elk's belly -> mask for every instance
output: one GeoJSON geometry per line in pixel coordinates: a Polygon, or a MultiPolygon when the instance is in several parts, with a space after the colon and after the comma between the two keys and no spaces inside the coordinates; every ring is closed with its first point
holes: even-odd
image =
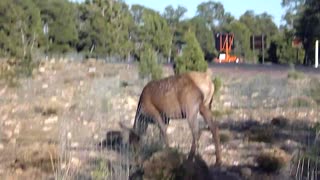
{"type": "Polygon", "coordinates": [[[164,118],[177,119],[182,118],[186,118],[186,112],[187,114],[186,108],[182,107],[177,101],[171,101],[173,102],[169,102],[162,105],[157,108],[162,116],[166,117],[164,118]]]}

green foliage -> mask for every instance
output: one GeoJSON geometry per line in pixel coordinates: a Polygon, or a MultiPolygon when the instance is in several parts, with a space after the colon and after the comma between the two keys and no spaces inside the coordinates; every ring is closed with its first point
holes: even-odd
{"type": "Polygon", "coordinates": [[[287,77],[290,79],[292,79],[296,80],[304,78],[304,74],[301,72],[294,70],[290,70],[288,73],[287,77]]]}
{"type": "Polygon", "coordinates": [[[222,81],[220,77],[215,77],[213,81],[214,87],[214,95],[217,95],[219,92],[222,86],[222,81]]]}
{"type": "Polygon", "coordinates": [[[76,24],[75,17],[76,17],[75,10],[76,10],[72,3],[64,0],[60,0],[56,1],[50,0],[52,1],[41,1],[37,2],[37,4],[41,10],[41,20],[48,25],[48,34],[44,40],[44,46],[49,44],[49,52],[57,52],[64,53],[70,51],[75,45],[78,39],[78,32],[76,28],[76,24]]]}
{"type": "Polygon", "coordinates": [[[261,126],[255,127],[256,126],[252,127],[251,127],[247,133],[249,140],[252,141],[260,142],[271,143],[274,141],[274,128],[272,126],[260,127],[261,126]]]}
{"type": "Polygon", "coordinates": [[[221,2],[208,1],[200,3],[197,7],[197,15],[191,18],[183,20],[183,16],[188,10],[182,6],[175,7],[168,5],[162,14],[152,9],[136,4],[130,7],[123,1],[106,1],[96,0],[77,3],[66,0],[1,0],[0,5],[0,57],[9,57],[24,58],[29,53],[38,52],[48,54],[60,54],[75,51],[83,54],[87,57],[99,58],[112,56],[118,60],[124,60],[134,56],[137,60],[146,43],[160,56],[159,60],[174,58],[179,67],[178,73],[196,69],[206,69],[202,56],[207,60],[211,61],[218,53],[215,47],[214,33],[223,32],[230,32],[235,34],[234,44],[236,48],[230,53],[242,58],[247,62],[258,62],[262,56],[261,51],[253,51],[249,48],[251,35],[265,34],[267,38],[267,48],[265,52],[265,59],[274,63],[310,64],[314,62],[314,41],[320,38],[320,28],[319,10],[320,3],[316,0],[305,1],[301,0],[284,0],[280,2],[287,12],[284,16],[285,24],[278,28],[272,20],[272,16],[266,13],[256,14],[252,11],[247,11],[237,20],[230,12],[226,12],[221,2]],[[198,53],[189,53],[181,58],[177,53],[177,47],[187,41],[185,35],[193,31],[196,37],[191,39],[192,43],[187,43],[187,48],[198,53]],[[293,48],[291,43],[294,36],[300,37],[303,41],[303,48],[298,50],[293,48]],[[191,56],[195,56],[199,61],[189,60],[191,56]],[[196,50],[199,44],[203,55],[196,50]],[[44,33],[44,27],[48,27],[48,32],[44,33]]]}
{"type": "Polygon", "coordinates": [[[184,37],[185,43],[186,41],[186,46],[183,50],[182,56],[178,57],[176,60],[176,67],[175,71],[178,75],[179,74],[189,71],[200,71],[205,72],[208,66],[207,62],[204,59],[204,55],[194,33],[191,31],[187,31],[184,37]]]}
{"type": "Polygon", "coordinates": [[[296,31],[296,35],[305,41],[302,42],[306,53],[304,59],[304,64],[313,64],[314,62],[314,41],[320,38],[320,30],[319,32],[320,24],[320,1],[318,0],[308,0],[310,1],[305,1],[300,4],[303,4],[302,8],[297,12],[297,17],[295,22],[293,25],[296,31]]]}
{"type": "Polygon", "coordinates": [[[220,131],[219,135],[220,141],[223,145],[224,144],[228,142],[232,139],[232,133],[229,131],[225,131],[227,130],[223,131],[220,131]]]}
{"type": "MultiPolygon", "coordinates": [[[[192,28],[195,33],[197,39],[199,43],[204,54],[204,55],[208,55],[212,54],[216,55],[218,54],[214,46],[214,35],[210,29],[207,26],[205,19],[201,17],[194,17],[190,22],[190,28],[192,28]]],[[[209,58],[208,60],[210,60],[209,58]]]]}
{"type": "Polygon", "coordinates": [[[92,174],[92,178],[95,180],[101,180],[108,179],[109,175],[110,175],[109,172],[110,171],[107,165],[107,162],[104,160],[101,159],[97,161],[97,167],[93,170],[92,174]]]}
{"type": "Polygon", "coordinates": [[[155,51],[149,46],[146,46],[142,52],[141,51],[141,55],[139,63],[139,71],[140,77],[145,78],[151,76],[151,79],[156,80],[161,78],[162,76],[162,67],[158,63],[157,59],[157,55],[155,51]]]}
{"type": "Polygon", "coordinates": [[[314,78],[311,81],[311,85],[309,91],[308,90],[308,94],[319,106],[320,104],[320,81],[318,79],[314,78]]]}

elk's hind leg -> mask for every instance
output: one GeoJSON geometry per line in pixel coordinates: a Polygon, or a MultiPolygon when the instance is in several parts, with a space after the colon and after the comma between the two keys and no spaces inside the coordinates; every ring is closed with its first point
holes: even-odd
{"type": "Polygon", "coordinates": [[[194,157],[199,146],[199,142],[200,134],[199,123],[197,119],[198,110],[195,105],[194,109],[190,110],[189,111],[187,115],[187,119],[189,126],[190,129],[192,134],[192,143],[188,158],[188,159],[192,159],[194,157]]]}
{"type": "Polygon", "coordinates": [[[216,163],[218,165],[220,165],[222,163],[221,158],[220,141],[219,136],[219,131],[218,124],[215,122],[213,122],[211,111],[202,103],[200,106],[200,113],[203,117],[205,121],[208,125],[213,137],[215,145],[216,163]]]}

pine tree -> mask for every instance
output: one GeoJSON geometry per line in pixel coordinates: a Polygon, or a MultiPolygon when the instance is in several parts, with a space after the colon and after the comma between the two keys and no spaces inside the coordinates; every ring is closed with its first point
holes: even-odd
{"type": "Polygon", "coordinates": [[[183,51],[182,56],[178,57],[175,61],[176,66],[175,68],[175,72],[176,74],[180,74],[189,71],[200,71],[205,72],[208,66],[207,62],[205,61],[203,52],[202,51],[199,43],[196,38],[195,34],[191,31],[187,31],[184,36],[184,41],[186,42],[186,46],[183,49],[183,51]]]}

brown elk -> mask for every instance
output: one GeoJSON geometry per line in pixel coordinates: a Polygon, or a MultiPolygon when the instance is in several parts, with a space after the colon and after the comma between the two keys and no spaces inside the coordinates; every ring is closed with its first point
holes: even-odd
{"type": "MultiPolygon", "coordinates": [[[[200,130],[198,126],[197,116],[199,112],[208,125],[213,137],[215,145],[216,161],[217,166],[221,164],[220,145],[218,134],[218,125],[213,120],[211,112],[211,106],[214,90],[214,86],[211,79],[211,73],[208,69],[207,72],[203,72],[193,71],[181,74],[171,76],[158,80],[151,81],[144,87],[140,96],[132,131],[139,136],[143,135],[146,131],[149,123],[156,123],[159,127],[163,138],[167,146],[169,146],[168,140],[166,132],[167,125],[171,119],[187,119],[190,128],[192,132],[192,143],[189,158],[192,158],[195,154],[198,147],[198,141],[200,137],[200,130]]],[[[123,127],[126,127],[122,124],[119,124],[123,127]]]]}

